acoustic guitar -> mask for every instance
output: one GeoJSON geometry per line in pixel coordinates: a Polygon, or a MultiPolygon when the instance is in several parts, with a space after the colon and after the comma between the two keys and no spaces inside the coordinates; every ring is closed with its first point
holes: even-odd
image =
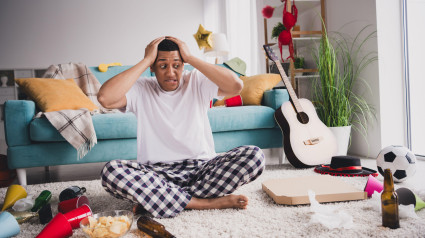
{"type": "Polygon", "coordinates": [[[267,57],[275,63],[278,69],[283,82],[286,87],[290,97],[289,101],[282,104],[274,113],[274,117],[282,132],[283,136],[284,152],[290,163],[297,168],[307,168],[322,164],[330,163],[332,156],[336,155],[337,149],[337,145],[336,140],[331,130],[319,119],[314,106],[311,101],[303,98],[299,99],[291,85],[290,81],[284,71],[278,57],[274,53],[270,46],[264,45],[264,47],[267,57]]]}

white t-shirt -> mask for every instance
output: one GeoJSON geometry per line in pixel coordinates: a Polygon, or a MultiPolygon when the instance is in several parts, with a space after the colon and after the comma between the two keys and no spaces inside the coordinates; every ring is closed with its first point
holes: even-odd
{"type": "Polygon", "coordinates": [[[210,159],[216,156],[214,147],[214,143],[211,129],[207,114],[209,106],[210,100],[217,96],[218,90],[218,86],[207,78],[199,70],[195,69],[191,71],[184,71],[178,88],[174,91],[168,92],[163,90],[155,77],[140,77],[126,95],[127,101],[126,112],[133,112],[137,118],[137,161],[141,163],[146,163],[151,164],[159,162],[163,162],[167,163],[187,159],[210,159]]]}

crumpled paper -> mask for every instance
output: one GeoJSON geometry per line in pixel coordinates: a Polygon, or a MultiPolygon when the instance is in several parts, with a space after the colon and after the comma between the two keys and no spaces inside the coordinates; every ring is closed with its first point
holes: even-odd
{"type": "MultiPolygon", "coordinates": [[[[400,219],[405,218],[412,218],[419,219],[418,215],[415,212],[415,208],[413,204],[409,205],[399,205],[399,217],[400,219]]],[[[372,196],[368,201],[367,205],[380,214],[382,214],[381,207],[381,193],[378,193],[376,190],[372,195],[372,196]]]]}
{"type": "Polygon", "coordinates": [[[27,211],[31,209],[34,205],[35,201],[36,200],[32,199],[32,196],[28,196],[25,198],[23,198],[16,201],[12,208],[15,211],[27,211]]]}
{"type": "Polygon", "coordinates": [[[325,226],[330,229],[339,228],[351,229],[354,225],[353,221],[353,217],[346,212],[340,210],[336,211],[337,207],[325,206],[319,203],[315,198],[315,194],[313,190],[308,190],[308,194],[311,206],[310,205],[310,209],[314,214],[311,216],[310,223],[319,223],[325,226]]]}

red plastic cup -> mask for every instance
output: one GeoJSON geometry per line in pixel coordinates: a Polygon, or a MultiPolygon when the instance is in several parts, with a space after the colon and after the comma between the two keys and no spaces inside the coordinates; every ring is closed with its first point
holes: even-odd
{"type": "Polygon", "coordinates": [[[87,197],[83,195],[81,196],[71,199],[63,201],[58,204],[58,210],[59,212],[64,214],[82,206],[85,204],[89,205],[89,201],[87,197]]]}
{"type": "Polygon", "coordinates": [[[85,218],[85,217],[92,216],[92,212],[90,208],[87,204],[85,204],[80,207],[69,212],[64,214],[65,217],[68,221],[73,229],[79,228],[80,226],[79,224],[81,220],[85,218]]]}
{"type": "Polygon", "coordinates": [[[243,104],[242,99],[243,98],[239,95],[236,96],[231,98],[226,99],[225,102],[226,107],[242,106],[243,104]]]}
{"type": "Polygon", "coordinates": [[[68,237],[72,236],[73,233],[72,228],[66,217],[61,213],[58,213],[43,229],[37,236],[36,238],[59,238],[68,237]]]}

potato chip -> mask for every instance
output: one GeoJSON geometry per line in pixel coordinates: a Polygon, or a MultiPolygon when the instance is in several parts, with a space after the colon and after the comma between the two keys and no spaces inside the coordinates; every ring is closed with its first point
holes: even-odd
{"type": "Polygon", "coordinates": [[[83,228],[83,230],[89,237],[94,238],[117,237],[124,235],[131,226],[130,219],[126,216],[113,217],[109,216],[105,217],[106,216],[97,218],[92,217],[88,217],[89,224],[88,228],[83,228]]]}

